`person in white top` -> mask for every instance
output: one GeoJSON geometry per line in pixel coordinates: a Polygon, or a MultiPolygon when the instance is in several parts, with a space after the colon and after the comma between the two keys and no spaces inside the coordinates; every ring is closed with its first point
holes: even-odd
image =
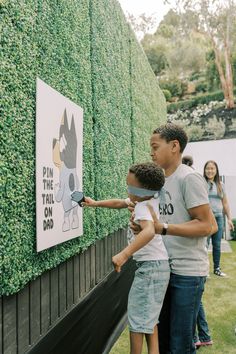
{"type": "Polygon", "coordinates": [[[221,249],[221,240],[223,236],[224,226],[224,215],[228,216],[227,217],[229,228],[230,229],[234,230],[234,226],[231,217],[230,209],[228,201],[226,194],[225,187],[224,183],[220,181],[219,169],[217,164],[214,160],[210,160],[205,163],[203,175],[208,185],[208,193],[210,205],[217,222],[218,227],[218,231],[212,235],[208,239],[208,246],[211,238],[212,242],[212,252],[213,258],[214,274],[220,277],[224,277],[227,275],[222,272],[220,267],[221,249]]]}
{"type": "Polygon", "coordinates": [[[128,246],[112,258],[112,261],[116,271],[120,272],[122,265],[128,260],[131,254],[136,262],[137,268],[133,282],[129,293],[128,304],[128,318],[130,334],[130,353],[135,354],[142,354],[143,337],[145,336],[148,348],[148,353],[159,353],[157,329],[157,325],[163,301],[168,284],[170,275],[170,270],[167,251],[162,240],[162,236],[155,233],[152,216],[147,205],[151,205],[158,218],[159,216],[159,201],[163,196],[162,188],[165,182],[163,170],[159,167],[152,163],[143,163],[131,166],[127,175],[128,199],[115,199],[96,201],[88,197],[85,198],[84,206],[116,208],[126,208],[131,204],[135,204],[133,215],[133,221],[139,225],[141,230],[137,235],[134,235],[131,228],[128,233],[128,246]]]}

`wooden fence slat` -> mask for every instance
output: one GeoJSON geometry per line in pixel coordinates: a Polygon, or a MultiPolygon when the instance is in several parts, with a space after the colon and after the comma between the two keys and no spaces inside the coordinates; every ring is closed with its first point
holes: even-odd
{"type": "Polygon", "coordinates": [[[112,242],[112,238],[113,237],[109,236],[106,238],[108,239],[107,252],[108,257],[107,262],[107,270],[110,271],[111,271],[112,267],[113,269],[112,262],[112,255],[113,257],[112,250],[112,246],[111,248],[112,242]]]}
{"type": "Polygon", "coordinates": [[[66,283],[66,277],[67,279],[66,270],[66,264],[65,262],[59,265],[59,315],[60,317],[64,315],[66,311],[67,292],[66,283]]]}
{"type": "Polygon", "coordinates": [[[58,268],[55,268],[50,271],[50,325],[53,325],[56,320],[58,319],[59,315],[59,277],[58,272],[59,274],[58,268]]]}
{"type": "Polygon", "coordinates": [[[104,272],[107,273],[109,267],[108,258],[109,258],[108,253],[108,237],[105,237],[104,240],[104,272]]]}
{"type": "Polygon", "coordinates": [[[80,254],[80,267],[79,272],[80,288],[80,297],[83,297],[85,294],[86,289],[85,272],[85,259],[84,252],[80,254]]]}
{"type": "Polygon", "coordinates": [[[124,229],[121,229],[120,240],[120,249],[123,249],[124,245],[124,238],[126,241],[126,235],[124,229]]]}
{"type": "Polygon", "coordinates": [[[122,235],[121,246],[122,248],[126,247],[127,243],[127,230],[128,229],[124,228],[122,230],[122,235]]]}
{"type": "Polygon", "coordinates": [[[95,268],[96,284],[98,284],[101,278],[101,240],[98,240],[95,245],[95,268]]]}
{"type": "MultiPolygon", "coordinates": [[[[119,238],[119,250],[122,250],[123,249],[122,245],[122,241],[124,236],[124,232],[123,229],[124,231],[123,227],[120,231],[119,238]]],[[[126,236],[125,237],[127,240],[126,236]]]]}
{"type": "Polygon", "coordinates": [[[38,339],[40,335],[41,330],[40,326],[41,320],[40,318],[41,314],[41,310],[40,305],[41,307],[40,295],[41,291],[40,290],[40,278],[37,278],[37,279],[31,282],[29,286],[30,292],[30,344],[34,344],[38,339]]]}
{"type": "Polygon", "coordinates": [[[17,314],[16,305],[16,295],[12,295],[10,296],[3,297],[3,353],[6,354],[13,354],[17,353],[17,334],[16,327],[17,319],[16,312],[17,314]]]}
{"type": "Polygon", "coordinates": [[[117,254],[118,247],[117,246],[118,240],[120,229],[119,229],[114,233],[112,238],[113,238],[114,247],[113,251],[114,251],[113,255],[117,254]]]}
{"type": "Polygon", "coordinates": [[[79,273],[80,267],[80,255],[76,255],[73,259],[74,265],[74,298],[74,302],[76,305],[79,301],[80,295],[80,271],[79,273]]]}
{"type": "Polygon", "coordinates": [[[122,229],[120,229],[119,232],[117,240],[117,252],[120,252],[121,250],[121,241],[122,233],[122,229]]]}
{"type": "Polygon", "coordinates": [[[41,276],[41,334],[46,334],[50,326],[50,276],[48,271],[41,276]]]}
{"type": "Polygon", "coordinates": [[[85,255],[85,289],[86,293],[89,292],[90,288],[90,281],[91,277],[90,270],[90,250],[88,250],[90,249],[86,250],[85,255]]]}
{"type": "Polygon", "coordinates": [[[73,305],[74,301],[74,288],[73,283],[74,279],[73,272],[74,274],[73,265],[73,258],[70,258],[67,262],[66,264],[67,268],[67,280],[66,284],[67,290],[67,309],[70,310],[73,305]]]}
{"type": "Polygon", "coordinates": [[[114,251],[113,255],[118,253],[118,243],[120,231],[120,229],[116,231],[112,236],[114,243],[114,251]]]}
{"type": "Polygon", "coordinates": [[[95,261],[95,245],[91,245],[90,248],[90,255],[91,253],[90,261],[90,265],[91,269],[90,274],[91,275],[90,282],[90,288],[93,288],[95,286],[96,282],[96,270],[95,266],[96,268],[95,261]]]}
{"type": "Polygon", "coordinates": [[[115,241],[117,236],[117,232],[114,234],[113,234],[110,236],[112,240],[111,241],[111,248],[112,256],[116,254],[115,249],[115,241]]]}
{"type": "Polygon", "coordinates": [[[119,250],[123,249],[122,248],[122,244],[123,234],[123,229],[120,230],[119,239],[119,250]]]}
{"type": "Polygon", "coordinates": [[[0,297],[0,353],[3,353],[3,335],[2,337],[3,331],[3,310],[2,312],[3,306],[3,297],[0,297]]]}
{"type": "Polygon", "coordinates": [[[105,242],[104,237],[101,241],[101,264],[100,262],[101,270],[101,278],[103,278],[105,274],[105,242]]]}
{"type": "Polygon", "coordinates": [[[29,285],[28,285],[20,291],[17,295],[17,320],[18,342],[18,353],[25,353],[29,347],[30,340],[29,333],[30,316],[29,309],[29,285]]]}

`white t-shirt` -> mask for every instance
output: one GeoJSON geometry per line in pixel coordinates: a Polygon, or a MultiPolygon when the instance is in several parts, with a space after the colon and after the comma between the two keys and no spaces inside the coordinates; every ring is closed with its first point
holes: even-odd
{"type": "MultiPolygon", "coordinates": [[[[163,198],[160,198],[160,206],[159,210],[160,216],[160,221],[169,223],[170,224],[180,224],[191,220],[188,210],[195,207],[206,204],[209,204],[207,188],[207,185],[203,177],[198,173],[188,166],[181,164],[172,175],[166,178],[166,181],[164,187],[165,193],[163,198]]],[[[184,237],[168,235],[162,237],[169,255],[171,268],[171,272],[178,275],[195,276],[206,276],[208,273],[208,255],[206,245],[206,237],[184,237]]]]}
{"type": "MultiPolygon", "coordinates": [[[[168,255],[162,239],[161,235],[156,234],[151,241],[139,250],[133,254],[133,258],[137,261],[163,260],[168,260],[168,255]]],[[[134,210],[134,222],[138,224],[142,220],[153,221],[152,217],[148,208],[147,203],[151,204],[158,217],[160,216],[158,211],[159,207],[159,203],[157,199],[150,199],[150,200],[137,203],[134,210]]],[[[128,243],[132,242],[135,237],[131,229],[128,229],[128,243]]],[[[129,201],[129,199],[126,200],[129,201]]]]}

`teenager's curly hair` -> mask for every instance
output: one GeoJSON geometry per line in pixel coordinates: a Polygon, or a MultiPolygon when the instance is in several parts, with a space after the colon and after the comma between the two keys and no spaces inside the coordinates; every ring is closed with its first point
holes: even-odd
{"type": "Polygon", "coordinates": [[[140,183],[142,187],[151,190],[160,190],[163,186],[165,182],[164,170],[153,163],[146,162],[148,163],[142,163],[133,165],[129,168],[129,172],[134,174],[137,179],[140,183]]]}
{"type": "Polygon", "coordinates": [[[180,152],[182,153],[187,145],[188,139],[187,135],[183,128],[175,124],[171,123],[166,123],[168,124],[162,125],[153,131],[153,134],[159,134],[161,138],[165,139],[168,143],[169,142],[173,140],[178,140],[179,142],[180,148],[180,152]]]}

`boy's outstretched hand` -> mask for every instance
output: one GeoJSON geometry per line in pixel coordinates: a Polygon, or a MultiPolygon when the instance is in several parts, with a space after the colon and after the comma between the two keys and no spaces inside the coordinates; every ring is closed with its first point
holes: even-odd
{"type": "Polygon", "coordinates": [[[82,202],[82,204],[83,206],[94,207],[96,206],[96,201],[89,197],[84,197],[84,202],[82,202]]]}
{"type": "Polygon", "coordinates": [[[124,251],[122,251],[116,255],[112,257],[112,261],[114,268],[116,272],[120,272],[121,270],[122,265],[128,261],[129,257],[124,251]]]}

